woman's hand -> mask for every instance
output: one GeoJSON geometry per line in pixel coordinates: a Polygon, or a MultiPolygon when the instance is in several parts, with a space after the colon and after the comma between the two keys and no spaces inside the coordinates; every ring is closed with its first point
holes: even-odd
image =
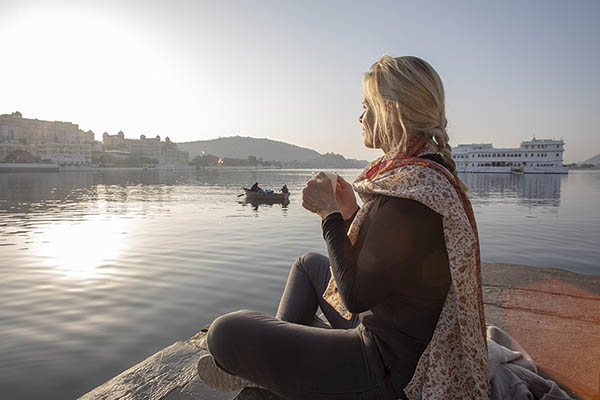
{"type": "Polygon", "coordinates": [[[331,182],[325,174],[320,172],[312,179],[307,179],[307,183],[305,187],[302,191],[302,206],[306,209],[317,214],[322,218],[324,218],[332,212],[339,212],[340,210],[335,198],[331,182]]]}
{"type": "Polygon", "coordinates": [[[343,217],[346,220],[352,217],[352,216],[356,211],[359,208],[356,199],[353,189],[351,184],[350,184],[341,177],[337,175],[336,191],[335,196],[337,204],[338,204],[343,217]]]}

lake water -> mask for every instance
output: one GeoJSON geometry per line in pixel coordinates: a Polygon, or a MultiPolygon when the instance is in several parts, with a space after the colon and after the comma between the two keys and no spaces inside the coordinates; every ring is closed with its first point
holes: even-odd
{"type": "MultiPolygon", "coordinates": [[[[311,170],[250,170],[210,169],[190,172],[146,171],[78,172],[55,174],[0,174],[0,397],[8,399],[68,399],[77,397],[177,340],[186,340],[218,315],[244,307],[274,314],[292,261],[307,251],[325,252],[318,217],[302,209],[298,195],[311,170]],[[257,181],[265,188],[280,188],[285,182],[291,190],[290,205],[249,205],[239,199],[240,187],[257,181]]],[[[569,175],[505,175],[465,174],[479,227],[483,260],[561,268],[585,274],[600,274],[600,171],[571,171],[569,175]]],[[[359,170],[345,170],[340,174],[351,182],[359,170]]]]}

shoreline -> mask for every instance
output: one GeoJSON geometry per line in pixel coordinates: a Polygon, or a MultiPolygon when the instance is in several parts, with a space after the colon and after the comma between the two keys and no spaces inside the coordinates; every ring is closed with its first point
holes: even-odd
{"type": "Polygon", "coordinates": [[[66,166],[62,167],[56,164],[28,163],[0,163],[0,173],[51,172],[57,173],[68,172],[93,172],[116,171],[197,171],[222,169],[227,170],[360,170],[360,168],[340,168],[336,167],[316,168],[295,168],[283,167],[261,166],[201,166],[197,167],[192,165],[160,165],[156,167],[110,167],[88,166],[66,166]]]}
{"type": "Polygon", "coordinates": [[[162,165],[155,167],[110,167],[88,166],[61,166],[57,164],[45,163],[0,163],[0,173],[42,172],[52,172],[56,173],[67,172],[114,171],[118,170],[131,171],[141,171],[145,170],[152,171],[189,170],[195,170],[195,166],[181,165],[162,165]]]}
{"type": "MultiPolygon", "coordinates": [[[[553,268],[543,268],[514,264],[482,262],[483,291],[486,323],[498,326],[507,332],[527,350],[540,369],[540,374],[551,378],[569,391],[571,396],[582,399],[600,399],[600,360],[597,356],[600,352],[600,275],[586,275],[553,268]]],[[[151,356],[82,396],[80,400],[111,400],[125,397],[165,400],[218,399],[228,400],[277,399],[273,395],[259,389],[249,388],[233,393],[217,393],[205,385],[198,377],[196,371],[197,360],[207,352],[203,340],[209,328],[206,324],[197,334],[185,341],[179,341],[151,356]]]]}
{"type": "MultiPolygon", "coordinates": [[[[0,163],[0,173],[41,172],[76,172],[99,171],[111,171],[122,170],[129,171],[156,170],[160,171],[179,170],[199,171],[207,169],[221,169],[244,170],[250,169],[263,170],[343,170],[362,169],[357,167],[308,167],[304,168],[284,167],[262,166],[236,166],[230,165],[226,166],[212,165],[205,166],[185,165],[161,165],[153,167],[121,167],[117,166],[111,167],[87,166],[61,166],[57,164],[49,163],[0,163]]],[[[531,172],[523,174],[525,175],[568,175],[571,170],[578,171],[599,171],[600,167],[594,168],[575,168],[571,167],[565,172],[531,172]]],[[[511,175],[511,172],[481,171],[458,172],[464,174],[498,174],[511,175]]]]}

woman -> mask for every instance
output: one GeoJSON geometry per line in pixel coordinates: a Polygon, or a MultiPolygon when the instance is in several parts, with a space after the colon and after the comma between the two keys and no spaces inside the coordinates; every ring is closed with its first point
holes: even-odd
{"type": "Polygon", "coordinates": [[[311,253],[304,255],[293,265],[275,318],[252,311],[240,311],[217,318],[209,330],[207,342],[210,353],[199,361],[199,374],[205,382],[218,389],[234,390],[253,383],[288,399],[418,399],[489,398],[487,375],[487,352],[483,311],[477,230],[471,207],[456,171],[447,136],[443,86],[438,75],[429,64],[419,58],[383,56],[363,77],[364,113],[360,116],[365,146],[382,149],[386,154],[368,165],[352,186],[339,177],[335,193],[324,173],[309,181],[302,193],[302,206],[320,216],[329,257],[311,253]],[[317,307],[321,308],[332,329],[315,319],[317,307]],[[364,205],[358,208],[352,188],[360,195],[364,205]]]}

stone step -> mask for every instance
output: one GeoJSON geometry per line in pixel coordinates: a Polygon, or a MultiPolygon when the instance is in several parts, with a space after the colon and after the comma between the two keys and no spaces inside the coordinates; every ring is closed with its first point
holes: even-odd
{"type": "MultiPolygon", "coordinates": [[[[498,326],[507,332],[528,351],[540,368],[542,374],[555,380],[574,397],[580,399],[600,400],[600,275],[583,275],[555,269],[545,269],[508,264],[483,263],[482,268],[486,323],[498,326]]],[[[208,324],[186,342],[178,342],[164,349],[79,398],[85,400],[143,399],[152,400],[233,400],[282,400],[268,391],[255,388],[247,388],[239,392],[229,393],[215,392],[201,381],[196,372],[196,365],[199,358],[208,353],[203,340],[208,330],[208,324]]]]}

